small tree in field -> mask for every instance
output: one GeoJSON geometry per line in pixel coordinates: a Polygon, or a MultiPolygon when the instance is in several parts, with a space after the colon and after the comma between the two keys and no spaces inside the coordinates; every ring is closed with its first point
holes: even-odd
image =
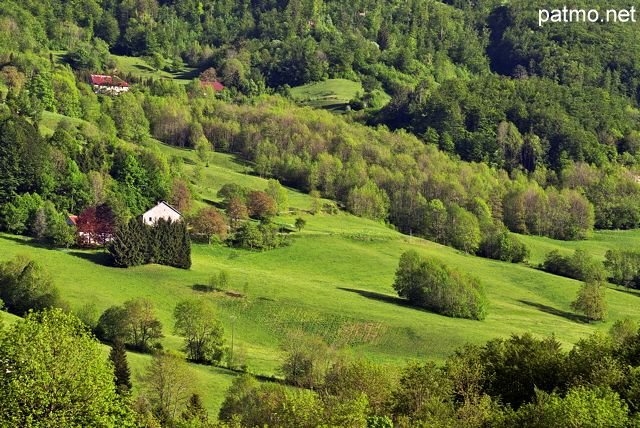
{"type": "Polygon", "coordinates": [[[237,229],[241,223],[243,221],[248,219],[248,213],[246,205],[240,197],[234,196],[230,198],[230,199],[226,209],[226,214],[230,220],[231,226],[235,229],[237,229]]]}
{"type": "Polygon", "coordinates": [[[192,224],[194,233],[203,236],[207,237],[208,242],[210,245],[212,236],[218,236],[223,242],[227,237],[227,226],[221,214],[213,207],[204,207],[199,210],[197,214],[193,217],[192,224]]]}
{"type": "Polygon", "coordinates": [[[295,222],[295,227],[300,231],[306,226],[306,222],[303,218],[299,217],[298,217],[295,222]]]}
{"type": "Polygon", "coordinates": [[[273,217],[277,212],[276,206],[274,200],[266,193],[262,191],[253,191],[247,195],[247,207],[249,215],[254,218],[263,219],[267,219],[273,217]]]}
{"type": "Polygon", "coordinates": [[[587,317],[589,322],[593,320],[598,321],[604,321],[606,317],[607,305],[604,292],[604,288],[598,280],[586,281],[578,291],[576,299],[572,302],[571,307],[574,311],[581,312],[587,317]]]}
{"type": "Polygon", "coordinates": [[[185,338],[185,351],[189,359],[196,362],[211,363],[218,362],[222,359],[224,343],[222,322],[218,319],[214,306],[210,301],[202,299],[186,299],[177,304],[174,311],[174,316],[176,320],[174,331],[185,338]]]}

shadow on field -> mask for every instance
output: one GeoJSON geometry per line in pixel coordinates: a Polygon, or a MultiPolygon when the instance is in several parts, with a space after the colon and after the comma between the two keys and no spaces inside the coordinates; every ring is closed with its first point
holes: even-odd
{"type": "Polygon", "coordinates": [[[89,253],[78,251],[74,251],[72,250],[68,252],[68,254],[82,259],[87,260],[96,264],[109,267],[112,266],[111,261],[111,257],[109,253],[100,251],[101,252],[93,252],[89,253]]]}
{"type": "Polygon", "coordinates": [[[32,247],[41,248],[51,248],[51,247],[32,238],[19,236],[0,236],[0,238],[17,243],[21,245],[24,245],[32,247]]]}
{"type": "Polygon", "coordinates": [[[562,317],[572,321],[579,322],[588,323],[589,319],[585,316],[565,311],[545,305],[537,303],[521,300],[517,300],[517,301],[526,305],[531,306],[537,308],[541,311],[549,314],[562,317]]]}
{"type": "Polygon", "coordinates": [[[224,209],[226,205],[221,202],[217,202],[210,199],[204,198],[202,198],[202,201],[209,205],[211,205],[218,209],[224,209]]]}
{"type": "Polygon", "coordinates": [[[406,307],[409,307],[420,310],[424,310],[424,309],[410,305],[406,300],[399,297],[392,296],[376,292],[369,291],[357,289],[338,287],[338,289],[355,293],[367,298],[406,307]]]}
{"type": "Polygon", "coordinates": [[[618,285],[609,288],[618,291],[635,296],[636,297],[640,297],[640,290],[636,289],[634,289],[618,285]]]}

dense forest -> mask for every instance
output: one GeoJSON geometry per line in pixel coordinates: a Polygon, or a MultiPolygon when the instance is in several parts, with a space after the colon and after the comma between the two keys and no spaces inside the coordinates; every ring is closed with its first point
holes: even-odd
{"type": "MultiPolygon", "coordinates": [[[[108,212],[107,232],[118,237],[110,249],[120,267],[172,258],[139,249],[161,246],[132,236],[154,237],[135,218],[159,201],[168,200],[188,218],[194,239],[228,243],[252,250],[267,250],[287,244],[271,217],[289,208],[281,192],[282,184],[338,203],[323,208],[330,213],[342,208],[405,233],[448,245],[467,253],[517,263],[526,260],[530,252],[512,232],[569,240],[587,239],[595,229],[632,229],[640,227],[640,70],[636,27],[623,23],[538,24],[537,9],[549,6],[541,2],[398,0],[373,1],[287,0],[230,1],[162,0],[0,0],[0,231],[27,235],[59,247],[83,244],[65,222],[67,215],[108,212]],[[196,175],[209,165],[212,151],[238,154],[250,162],[252,173],[271,180],[268,189],[225,188],[222,206],[196,209],[193,178],[184,173],[184,158],[165,156],[151,140],[198,152],[196,175]],[[295,105],[290,88],[336,77],[360,82],[363,91],[342,115],[295,105]],[[126,75],[132,90],[117,96],[96,94],[89,83],[89,74],[118,74],[116,56],[142,57],[150,70],[166,70],[190,82],[126,75]],[[207,94],[199,81],[221,81],[226,89],[207,94]],[[65,116],[50,130],[46,116],[54,112],[65,116]],[[370,101],[384,91],[392,98],[385,106],[370,101]]],[[[553,339],[518,337],[490,342],[480,349],[462,349],[443,366],[412,365],[395,374],[375,396],[376,385],[361,385],[371,391],[339,404],[349,376],[375,377],[381,369],[359,361],[325,360],[328,372],[315,373],[313,363],[291,353],[284,363],[285,383],[306,389],[296,393],[282,385],[260,384],[250,377],[238,378],[219,417],[246,425],[311,426],[317,424],[383,427],[422,421],[424,426],[521,425],[535,417],[540,426],[570,415],[585,400],[603,407],[601,427],[630,423],[627,414],[637,415],[637,331],[588,338],[566,354],[553,339]],[[514,369],[506,356],[519,353],[520,346],[542,361],[527,374],[517,374],[531,383],[505,387],[514,369]],[[310,412],[267,419],[281,410],[269,406],[275,402],[310,412]],[[602,365],[584,366],[592,354],[602,365]],[[246,402],[258,410],[246,414],[246,402]]],[[[614,282],[634,287],[639,283],[636,250],[607,252],[607,265],[614,282]]],[[[58,301],[57,292],[45,280],[43,298],[26,308],[15,293],[3,295],[13,313],[45,308],[58,301]]],[[[584,280],[573,259],[550,254],[543,270],[584,280]]],[[[431,260],[415,264],[473,284],[475,280],[431,260]]],[[[601,10],[629,7],[621,1],[594,1],[587,6],[601,10]]],[[[166,264],[189,268],[191,259],[182,254],[166,264]]],[[[26,258],[21,269],[36,279],[39,269],[26,258]]],[[[50,315],[86,340],[73,321],[50,315]]],[[[2,334],[0,344],[9,336],[29,333],[26,327],[2,334]]],[[[479,308],[465,318],[484,318],[483,296],[479,308]]],[[[1,266],[13,275],[22,261],[1,266]]],[[[174,239],[189,247],[185,229],[174,239]]],[[[83,235],[91,223],[77,225],[83,235]]]]}

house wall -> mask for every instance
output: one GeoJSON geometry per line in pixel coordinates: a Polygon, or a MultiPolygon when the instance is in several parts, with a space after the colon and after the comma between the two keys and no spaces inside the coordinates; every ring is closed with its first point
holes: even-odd
{"type": "Polygon", "coordinates": [[[161,204],[154,207],[148,211],[143,214],[143,218],[144,222],[148,225],[154,225],[158,218],[163,218],[167,220],[177,221],[182,217],[177,212],[164,204],[161,204]]]}

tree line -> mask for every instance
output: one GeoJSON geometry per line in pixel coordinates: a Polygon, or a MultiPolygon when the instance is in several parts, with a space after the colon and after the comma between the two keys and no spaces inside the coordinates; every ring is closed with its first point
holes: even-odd
{"type": "Polygon", "coordinates": [[[360,359],[330,347],[317,338],[299,336],[284,347],[285,357],[281,370],[287,382],[299,388],[291,388],[281,384],[261,383],[248,374],[236,378],[228,392],[219,414],[220,421],[239,421],[242,426],[263,425],[273,427],[297,426],[314,427],[328,425],[371,427],[450,426],[480,427],[539,426],[563,427],[570,425],[613,427],[632,425],[638,409],[635,378],[638,364],[635,353],[639,327],[629,319],[616,322],[607,334],[597,333],[580,341],[569,351],[564,350],[554,337],[538,338],[528,333],[492,340],[483,345],[467,345],[458,349],[441,366],[431,362],[412,362],[403,367],[385,366],[360,359]]]}

